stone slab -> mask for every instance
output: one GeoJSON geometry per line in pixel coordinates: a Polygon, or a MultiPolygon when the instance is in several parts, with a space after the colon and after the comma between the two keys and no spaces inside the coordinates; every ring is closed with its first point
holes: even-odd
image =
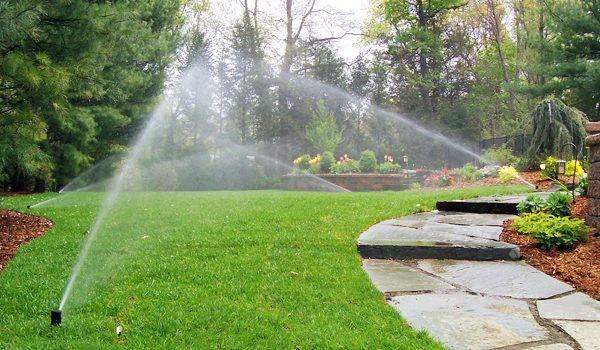
{"type": "Polygon", "coordinates": [[[488,297],[458,292],[443,294],[434,293],[411,295],[405,295],[392,297],[389,302],[408,322],[414,328],[426,331],[450,349],[490,349],[546,339],[548,334],[536,321],[529,311],[529,307],[525,301],[495,297],[488,297]]]}
{"type": "Polygon", "coordinates": [[[555,343],[555,344],[542,345],[526,348],[526,350],[572,350],[574,349],[570,346],[566,344],[559,343],[555,343]]]}
{"type": "Polygon", "coordinates": [[[443,223],[455,225],[466,226],[497,226],[501,227],[504,221],[513,219],[517,216],[513,215],[499,214],[483,214],[463,213],[458,214],[449,214],[437,216],[431,219],[438,223],[443,223]]]}
{"type": "Polygon", "coordinates": [[[582,350],[596,350],[600,349],[600,322],[580,321],[572,321],[563,320],[554,322],[567,333],[580,345],[582,350]]]}
{"type": "Polygon", "coordinates": [[[537,301],[537,306],[540,317],[548,319],[579,320],[592,321],[600,321],[600,303],[594,299],[583,293],[578,293],[580,292],[554,299],[542,300],[537,301]]]}
{"type": "Polygon", "coordinates": [[[383,293],[398,292],[417,292],[446,290],[455,289],[454,287],[438,279],[432,277],[414,268],[404,265],[400,262],[389,260],[367,259],[363,261],[363,267],[369,276],[374,285],[383,293]]]}
{"type": "Polygon", "coordinates": [[[586,122],[585,127],[586,132],[590,134],[596,134],[600,133],[600,122],[586,122]]]}
{"type": "Polygon", "coordinates": [[[502,230],[502,226],[473,226],[457,225],[437,222],[433,221],[429,221],[422,226],[423,230],[432,231],[442,232],[479,238],[489,239],[498,241],[500,237],[502,230]]]}
{"type": "Polygon", "coordinates": [[[516,195],[502,196],[490,196],[464,200],[442,201],[437,202],[436,208],[441,211],[447,211],[494,214],[509,214],[516,215],[517,211],[516,207],[518,203],[524,199],[529,195],[534,194],[538,195],[543,198],[545,198],[550,194],[547,192],[536,192],[516,195]]]}
{"type": "Polygon", "coordinates": [[[547,298],[574,290],[572,286],[557,280],[523,262],[495,261],[484,262],[480,261],[440,260],[423,260],[418,262],[418,267],[441,278],[450,283],[463,286],[473,292],[505,297],[534,299],[547,298]]]}
{"type": "Polygon", "coordinates": [[[358,249],[363,258],[382,259],[449,259],[494,260],[503,259],[514,260],[520,257],[519,248],[514,245],[502,242],[442,232],[421,230],[410,227],[376,224],[363,233],[358,240],[358,249]]]}

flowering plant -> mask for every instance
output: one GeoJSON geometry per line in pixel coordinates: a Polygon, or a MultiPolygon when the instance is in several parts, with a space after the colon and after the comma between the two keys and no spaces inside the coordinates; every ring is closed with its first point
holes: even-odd
{"type": "Polygon", "coordinates": [[[384,162],[388,162],[393,163],[394,161],[393,157],[391,156],[393,155],[387,155],[387,153],[384,157],[384,162]]]}
{"type": "Polygon", "coordinates": [[[441,187],[445,187],[450,185],[453,183],[454,179],[450,172],[450,170],[446,168],[442,169],[442,170],[431,173],[425,180],[426,186],[441,187]]]}

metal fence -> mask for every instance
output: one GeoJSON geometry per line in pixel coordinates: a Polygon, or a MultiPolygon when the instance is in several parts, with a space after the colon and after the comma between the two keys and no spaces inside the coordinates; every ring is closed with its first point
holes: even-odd
{"type": "Polygon", "coordinates": [[[499,137],[482,140],[479,143],[479,147],[480,153],[482,153],[489,148],[498,147],[505,143],[514,152],[512,153],[518,156],[522,156],[526,151],[529,145],[529,137],[523,134],[519,134],[521,135],[516,135],[499,137]]]}

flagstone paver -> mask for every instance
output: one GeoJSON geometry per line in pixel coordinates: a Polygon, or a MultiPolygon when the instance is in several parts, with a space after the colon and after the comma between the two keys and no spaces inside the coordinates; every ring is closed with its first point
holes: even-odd
{"type": "Polygon", "coordinates": [[[537,306],[540,317],[550,319],[574,320],[593,321],[600,321],[600,302],[583,293],[575,293],[566,296],[554,299],[537,301],[537,306]]]}

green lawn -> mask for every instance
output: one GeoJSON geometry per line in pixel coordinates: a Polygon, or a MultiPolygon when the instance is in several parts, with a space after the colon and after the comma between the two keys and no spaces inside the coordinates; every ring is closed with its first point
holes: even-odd
{"type": "Polygon", "coordinates": [[[61,327],[49,327],[49,313],[58,303],[85,234],[97,212],[99,195],[77,194],[54,201],[52,206],[28,210],[25,205],[55,196],[50,194],[3,199],[0,205],[48,217],[56,224],[49,233],[22,247],[0,276],[0,348],[101,348],[122,346],[132,348],[258,348],[281,349],[350,348],[359,349],[417,349],[440,348],[426,334],[412,331],[392,308],[387,306],[383,297],[370,283],[356,250],[356,239],[361,232],[376,222],[434,206],[436,200],[525,191],[525,187],[488,187],[458,190],[357,193],[324,193],[267,191],[223,192],[134,193],[125,195],[108,217],[107,222],[97,239],[65,310],[61,327]],[[114,331],[118,322],[124,326],[124,334],[118,339],[114,331]]]}

